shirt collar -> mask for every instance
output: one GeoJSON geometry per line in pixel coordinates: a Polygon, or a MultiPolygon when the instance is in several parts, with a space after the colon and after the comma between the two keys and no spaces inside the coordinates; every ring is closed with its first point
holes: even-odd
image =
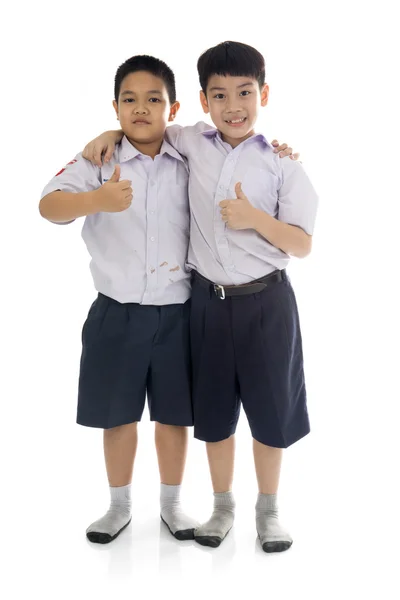
{"type": "MultiPolygon", "coordinates": [[[[142,153],[133,146],[124,135],[122,139],[120,144],[119,155],[119,160],[121,164],[139,156],[142,156],[142,153]]],[[[181,155],[165,140],[164,140],[160,150],[160,155],[167,153],[172,157],[183,162],[184,161],[181,155]]]]}
{"type": "MultiPolygon", "coordinates": [[[[273,149],[273,147],[268,141],[263,134],[259,133],[256,133],[245,141],[246,143],[251,141],[252,142],[258,140],[262,142],[267,146],[273,149]]],[[[223,141],[220,135],[220,132],[215,128],[210,128],[210,129],[203,131],[199,132],[199,134],[203,135],[209,138],[216,137],[217,137],[222,141],[223,141]]]]}
{"type": "Polygon", "coordinates": [[[136,157],[141,154],[128,140],[124,134],[120,144],[119,155],[119,159],[120,163],[126,162],[136,157]]]}
{"type": "Polygon", "coordinates": [[[173,148],[164,138],[164,141],[161,147],[160,151],[160,155],[166,153],[170,155],[172,157],[183,162],[185,162],[183,158],[175,148],[173,148]]]}

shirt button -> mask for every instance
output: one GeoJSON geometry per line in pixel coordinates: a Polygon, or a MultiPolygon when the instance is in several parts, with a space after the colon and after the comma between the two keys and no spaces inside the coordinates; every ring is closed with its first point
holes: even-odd
{"type": "Polygon", "coordinates": [[[155,241],[155,237],[153,236],[149,239],[153,242],[155,241]]]}
{"type": "Polygon", "coordinates": [[[150,214],[153,215],[154,215],[155,210],[154,212],[154,210],[150,210],[150,214]]]}
{"type": "Polygon", "coordinates": [[[226,190],[224,189],[226,188],[222,185],[219,185],[219,189],[222,191],[226,190]]]}

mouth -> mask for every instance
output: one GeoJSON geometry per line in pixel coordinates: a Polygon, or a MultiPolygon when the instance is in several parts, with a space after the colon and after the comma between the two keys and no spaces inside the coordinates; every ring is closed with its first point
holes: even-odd
{"type": "Polygon", "coordinates": [[[239,127],[243,125],[247,119],[246,117],[241,117],[243,118],[238,118],[229,120],[225,120],[225,123],[231,127],[239,127]]]}
{"type": "Polygon", "coordinates": [[[133,124],[136,125],[150,125],[150,122],[149,122],[145,120],[139,119],[141,120],[137,120],[133,121],[133,124]]]}

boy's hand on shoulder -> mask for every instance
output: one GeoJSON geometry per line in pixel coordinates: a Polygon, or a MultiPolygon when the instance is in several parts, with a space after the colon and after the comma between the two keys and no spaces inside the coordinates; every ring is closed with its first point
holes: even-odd
{"type": "Polygon", "coordinates": [[[293,149],[286,144],[287,143],[281,144],[276,140],[273,140],[271,143],[274,148],[274,153],[279,153],[279,157],[282,158],[288,156],[293,160],[298,160],[301,153],[297,153],[293,154],[293,149]]]}
{"type": "Polygon", "coordinates": [[[120,166],[116,164],[112,177],[97,190],[94,192],[96,200],[95,201],[97,212],[107,212],[112,213],[117,212],[121,212],[127,209],[131,204],[133,196],[133,192],[130,180],[124,180],[120,181],[120,166]]]}
{"type": "Polygon", "coordinates": [[[102,156],[104,160],[104,163],[108,163],[114,152],[116,143],[120,141],[122,137],[121,132],[115,131],[106,131],[87,144],[84,149],[82,155],[84,158],[101,168],[102,166],[102,156]]]}
{"type": "Polygon", "coordinates": [[[229,228],[237,230],[246,229],[255,229],[256,214],[256,210],[241,189],[241,183],[239,182],[235,185],[235,190],[237,198],[233,200],[225,200],[220,202],[222,220],[226,222],[229,228]]]}

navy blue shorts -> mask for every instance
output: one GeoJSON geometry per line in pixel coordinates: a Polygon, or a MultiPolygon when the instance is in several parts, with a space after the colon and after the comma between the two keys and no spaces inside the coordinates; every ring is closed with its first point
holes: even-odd
{"type": "Polygon", "coordinates": [[[301,334],[296,299],[291,285],[285,274],[284,281],[269,284],[262,292],[241,296],[227,297],[223,300],[217,297],[211,287],[205,287],[194,277],[192,292],[191,323],[191,339],[193,374],[194,434],[196,438],[208,442],[219,442],[235,433],[241,404],[247,416],[253,437],[262,444],[280,448],[286,448],[309,433],[310,429],[306,401],[301,334]]]}
{"type": "Polygon", "coordinates": [[[77,422],[82,425],[106,429],[141,420],[147,394],[151,420],[168,425],[193,426],[193,413],[191,397],[191,369],[189,331],[190,303],[161,306],[120,303],[100,293],[90,310],[82,332],[82,352],[79,383],[77,422]]]}

